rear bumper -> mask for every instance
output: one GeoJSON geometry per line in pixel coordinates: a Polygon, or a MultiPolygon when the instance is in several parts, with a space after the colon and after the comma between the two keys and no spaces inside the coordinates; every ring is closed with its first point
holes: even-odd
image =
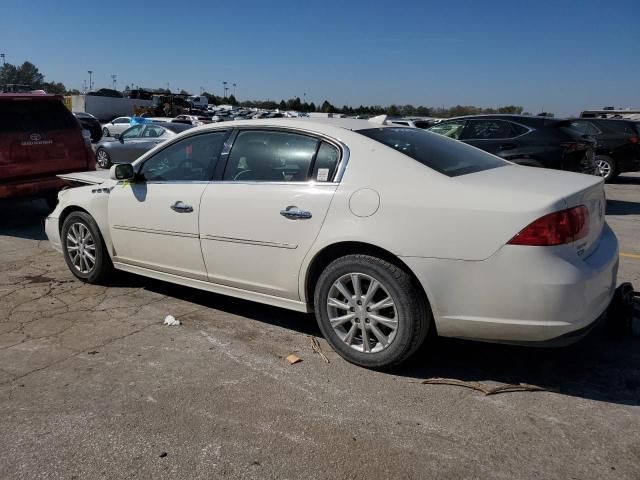
{"type": "Polygon", "coordinates": [[[62,180],[56,177],[46,177],[44,178],[27,180],[16,182],[0,183],[0,198],[4,199],[13,198],[19,198],[45,196],[47,194],[56,192],[62,188],[65,184],[62,180]]]}
{"type": "Polygon", "coordinates": [[[442,336],[508,343],[522,343],[547,342],[557,339],[559,344],[572,343],[571,333],[587,329],[603,315],[610,303],[615,291],[618,266],[618,242],[611,229],[605,224],[597,249],[585,259],[577,257],[574,249],[559,247],[524,247],[507,245],[485,261],[465,261],[419,258],[402,258],[422,283],[431,303],[438,332],[442,336]]]}

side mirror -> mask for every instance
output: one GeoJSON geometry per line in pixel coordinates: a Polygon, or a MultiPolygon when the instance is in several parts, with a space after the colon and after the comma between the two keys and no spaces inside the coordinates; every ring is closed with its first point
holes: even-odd
{"type": "Polygon", "coordinates": [[[129,164],[115,164],[110,169],[110,179],[115,180],[132,180],[135,176],[133,165],[129,164]]]}

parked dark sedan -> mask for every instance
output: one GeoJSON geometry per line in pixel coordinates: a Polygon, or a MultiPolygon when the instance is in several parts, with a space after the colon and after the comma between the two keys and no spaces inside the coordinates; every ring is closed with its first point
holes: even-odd
{"type": "Polygon", "coordinates": [[[595,140],[570,128],[570,120],[560,120],[547,117],[537,117],[514,115],[482,115],[476,116],[460,117],[441,122],[427,130],[457,139],[517,164],[557,169],[589,174],[600,174],[594,160],[595,140]]]}
{"type": "Polygon", "coordinates": [[[95,143],[99,141],[102,137],[102,127],[98,119],[94,116],[88,113],[84,112],[73,112],[73,114],[76,118],[82,127],[84,129],[89,131],[91,135],[91,141],[95,143]]]}
{"type": "Polygon", "coordinates": [[[147,151],[161,143],[192,127],[191,125],[176,123],[163,123],[161,124],[145,124],[135,125],[124,131],[121,135],[116,135],[115,140],[104,141],[98,144],[96,150],[96,160],[98,165],[102,168],[108,168],[115,163],[130,163],[147,151]]]}
{"type": "Polygon", "coordinates": [[[631,120],[613,119],[581,118],[570,121],[570,127],[583,135],[588,135],[596,139],[596,163],[601,174],[607,182],[613,180],[621,173],[625,172],[640,171],[640,124],[631,120]]]}

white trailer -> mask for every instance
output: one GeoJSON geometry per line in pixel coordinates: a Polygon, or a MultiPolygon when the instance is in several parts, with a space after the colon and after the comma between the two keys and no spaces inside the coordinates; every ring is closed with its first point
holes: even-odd
{"type": "Polygon", "coordinates": [[[68,106],[70,97],[71,110],[75,112],[84,112],[89,113],[98,118],[101,122],[105,122],[119,116],[133,116],[137,107],[152,107],[152,100],[147,100],[109,97],[104,96],[84,95],[74,95],[66,98],[66,103],[68,106]]]}

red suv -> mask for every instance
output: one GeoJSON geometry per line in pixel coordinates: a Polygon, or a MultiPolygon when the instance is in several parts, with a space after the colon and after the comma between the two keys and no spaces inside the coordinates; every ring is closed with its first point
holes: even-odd
{"type": "Polygon", "coordinates": [[[95,170],[95,156],[88,141],[84,139],[80,125],[73,115],[64,105],[60,96],[43,94],[0,94],[0,199],[26,197],[44,197],[50,205],[57,203],[57,193],[64,184],[56,175],[76,171],[95,170]]]}

